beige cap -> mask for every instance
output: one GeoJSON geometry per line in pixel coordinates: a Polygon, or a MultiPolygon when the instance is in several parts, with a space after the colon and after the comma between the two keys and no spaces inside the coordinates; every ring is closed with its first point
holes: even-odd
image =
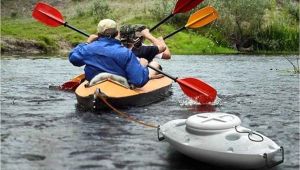
{"type": "Polygon", "coordinates": [[[117,23],[114,21],[110,19],[104,19],[100,21],[97,28],[97,32],[99,33],[103,33],[108,29],[117,29],[117,23]]]}

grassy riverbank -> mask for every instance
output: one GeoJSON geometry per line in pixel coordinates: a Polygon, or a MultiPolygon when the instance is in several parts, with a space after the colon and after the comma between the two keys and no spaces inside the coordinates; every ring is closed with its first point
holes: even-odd
{"type": "MultiPolygon", "coordinates": [[[[209,54],[232,53],[244,52],[251,53],[298,53],[299,49],[299,13],[296,7],[290,5],[296,5],[300,2],[291,0],[285,1],[279,1],[272,0],[267,3],[263,3],[258,0],[247,0],[243,3],[237,1],[236,3],[222,2],[214,0],[206,0],[196,9],[188,13],[183,14],[179,14],[153,32],[155,36],[163,36],[168,34],[185,25],[190,14],[203,7],[209,4],[215,7],[220,12],[220,18],[214,23],[199,29],[182,31],[166,41],[173,54],[209,54]],[[239,14],[234,14],[232,10],[239,11],[239,14]],[[244,10],[247,6],[251,5],[248,10],[244,10]]],[[[31,17],[31,12],[36,2],[26,2],[18,0],[3,0],[1,3],[1,52],[5,52],[12,53],[17,52],[48,53],[67,52],[77,44],[86,40],[86,38],[78,33],[62,26],[54,28],[48,27],[38,22],[31,17]],[[19,6],[23,6],[22,10],[17,10],[19,6]]],[[[67,0],[63,1],[53,0],[47,0],[43,1],[54,6],[63,14],[66,21],[71,25],[89,34],[95,33],[97,24],[100,18],[114,18],[119,24],[130,23],[139,23],[144,24],[150,27],[154,25],[171,12],[176,2],[175,0],[170,1],[156,0],[152,1],[140,0],[136,1],[130,0],[116,0],[112,1],[100,0],[67,0]]]]}
{"type": "MultiPolygon", "coordinates": [[[[12,20],[3,20],[1,30],[2,37],[5,37],[9,39],[15,39],[16,45],[25,46],[27,40],[33,40],[27,42],[30,43],[42,52],[49,53],[55,53],[59,51],[63,52],[68,50],[77,44],[86,40],[86,37],[76,32],[62,26],[55,28],[50,28],[39,23],[31,19],[16,19],[12,20]],[[23,40],[24,44],[17,43],[19,40],[23,40]]],[[[200,36],[192,32],[188,31],[183,31],[166,41],[173,54],[209,54],[232,53],[237,52],[233,49],[219,46],[212,40],[203,36],[200,36]]],[[[88,33],[95,33],[96,27],[92,20],[94,19],[75,18],[69,21],[69,23],[81,30],[88,33]]],[[[165,35],[177,29],[170,25],[166,25],[161,27],[159,32],[155,32],[154,35],[158,36],[165,35]]],[[[2,44],[0,50],[9,51],[6,46],[2,44]]],[[[137,23],[137,21],[132,21],[129,23],[137,23]]]]}

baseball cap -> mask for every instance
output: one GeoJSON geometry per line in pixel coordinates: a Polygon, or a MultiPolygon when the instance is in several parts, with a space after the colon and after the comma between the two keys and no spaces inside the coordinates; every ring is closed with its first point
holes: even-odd
{"type": "Polygon", "coordinates": [[[100,34],[105,32],[106,30],[111,29],[117,29],[117,23],[114,21],[110,19],[104,19],[100,21],[97,28],[97,32],[100,33],[100,34]]]}

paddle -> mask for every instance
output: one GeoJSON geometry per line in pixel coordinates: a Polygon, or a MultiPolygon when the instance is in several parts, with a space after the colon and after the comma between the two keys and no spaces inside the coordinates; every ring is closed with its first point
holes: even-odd
{"type": "Polygon", "coordinates": [[[198,28],[206,25],[210,23],[218,18],[218,14],[216,10],[212,7],[211,6],[207,6],[207,7],[201,9],[196,12],[190,16],[186,25],[184,26],[164,37],[164,39],[166,39],[183,30],[187,28],[198,28]]]}
{"type": "Polygon", "coordinates": [[[78,86],[82,83],[85,78],[85,74],[81,74],[76,76],[75,77],[59,86],[58,88],[61,90],[66,90],[75,91],[78,86]]]}
{"type": "MultiPolygon", "coordinates": [[[[90,36],[86,33],[70,25],[66,22],[65,22],[61,13],[55,8],[45,3],[41,2],[37,3],[32,13],[33,18],[37,19],[39,21],[48,26],[55,27],[61,26],[62,25],[71,29],[78,32],[87,37],[89,37],[90,36]]],[[[55,90],[56,89],[71,91],[75,91],[75,89],[79,86],[83,79],[85,79],[85,74],[81,74],[77,76],[59,86],[55,86],[55,90]]],[[[50,87],[54,89],[54,86],[50,87]]]]}
{"type": "MultiPolygon", "coordinates": [[[[165,73],[160,70],[155,68],[150,65],[148,65],[148,67],[170,78],[179,84],[184,93],[191,98],[196,101],[202,104],[208,104],[214,102],[215,99],[217,95],[217,92],[213,87],[206,83],[198,79],[192,78],[187,78],[179,79],[169,75],[165,73]]],[[[183,27],[168,35],[163,38],[165,39],[170,38],[170,37],[183,30],[186,28],[198,28],[206,25],[210,23],[218,18],[218,14],[217,11],[212,7],[208,6],[206,7],[201,9],[196,12],[189,17],[187,24],[183,27]]]]}
{"type": "Polygon", "coordinates": [[[86,37],[90,37],[89,36],[87,33],[83,32],[76,28],[70,25],[66,22],[65,22],[61,13],[55,8],[45,3],[40,2],[38,3],[37,3],[32,13],[33,18],[34,18],[43,23],[46,25],[53,27],[61,26],[62,25],[78,32],[86,36],[86,37]]]}
{"type": "Polygon", "coordinates": [[[195,78],[181,78],[183,79],[176,78],[163,72],[160,70],[155,68],[150,65],[148,65],[148,67],[168,77],[178,83],[185,94],[189,97],[198,102],[202,104],[208,104],[213,103],[217,95],[217,91],[211,86],[203,81],[200,80],[195,78]]]}
{"type": "Polygon", "coordinates": [[[150,32],[157,28],[159,26],[163,23],[165,22],[176,14],[181,13],[187,12],[194,8],[195,7],[204,0],[178,0],[175,7],[170,15],[165,18],[149,30],[150,32]]]}

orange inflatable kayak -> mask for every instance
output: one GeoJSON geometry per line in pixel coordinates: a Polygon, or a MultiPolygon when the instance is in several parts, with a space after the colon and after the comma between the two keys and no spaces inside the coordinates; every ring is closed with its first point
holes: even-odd
{"type": "Polygon", "coordinates": [[[155,79],[150,80],[146,85],[141,88],[137,88],[131,89],[120,83],[114,80],[110,79],[106,79],[99,82],[94,85],[89,85],[89,82],[85,81],[79,85],[75,91],[79,107],[90,110],[98,110],[107,109],[108,107],[101,98],[97,97],[96,93],[97,89],[106,100],[111,105],[117,108],[126,108],[134,106],[144,106],[156,102],[163,100],[165,97],[171,95],[169,90],[171,86],[173,81],[165,76],[161,78],[155,79]]]}

